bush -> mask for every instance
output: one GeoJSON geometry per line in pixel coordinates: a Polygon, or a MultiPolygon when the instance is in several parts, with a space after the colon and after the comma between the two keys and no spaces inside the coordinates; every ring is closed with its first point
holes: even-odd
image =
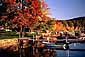
{"type": "Polygon", "coordinates": [[[33,38],[33,35],[35,38],[36,34],[35,32],[32,33],[31,31],[30,33],[26,33],[25,36],[25,37],[29,37],[33,38]]]}

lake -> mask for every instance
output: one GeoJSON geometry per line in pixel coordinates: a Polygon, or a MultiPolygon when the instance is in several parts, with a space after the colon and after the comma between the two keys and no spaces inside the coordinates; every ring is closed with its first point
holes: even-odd
{"type": "MultiPolygon", "coordinates": [[[[79,50],[75,51],[65,50],[56,50],[56,56],[54,57],[85,57],[85,51],[80,51],[81,50],[77,51],[79,50]]],[[[84,49],[85,50],[85,43],[73,43],[69,45],[69,48],[72,49],[84,49]]]]}
{"type": "MultiPolygon", "coordinates": [[[[69,50],[57,50],[51,51],[49,48],[50,54],[48,51],[44,51],[43,53],[43,49],[39,49],[39,52],[34,54],[33,56],[33,52],[31,51],[33,51],[31,47],[24,50],[26,51],[21,54],[22,56],[23,54],[26,55],[21,57],[43,57],[41,56],[46,57],[85,57],[85,43],[71,43],[73,44],[69,44],[69,48],[72,49],[74,49],[74,51],[67,49],[69,50]],[[75,50],[75,49],[79,49],[80,50],[75,50]],[[82,49],[84,50],[81,50],[82,49]]],[[[19,57],[19,56],[18,52],[7,51],[5,50],[0,50],[0,57],[19,57]]]]}

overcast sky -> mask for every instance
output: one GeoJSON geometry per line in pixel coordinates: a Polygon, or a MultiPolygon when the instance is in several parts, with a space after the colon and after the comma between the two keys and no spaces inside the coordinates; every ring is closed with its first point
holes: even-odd
{"type": "Polygon", "coordinates": [[[52,15],[51,16],[58,19],[68,19],[78,17],[85,16],[85,0],[45,0],[48,5],[49,9],[50,7],[50,12],[52,15]]]}

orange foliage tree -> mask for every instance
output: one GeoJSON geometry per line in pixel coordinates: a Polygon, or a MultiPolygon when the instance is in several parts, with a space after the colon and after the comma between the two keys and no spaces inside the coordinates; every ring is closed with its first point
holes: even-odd
{"type": "Polygon", "coordinates": [[[37,24],[39,20],[44,20],[48,17],[45,16],[49,13],[46,13],[48,9],[48,7],[46,3],[45,4],[44,0],[4,0],[4,4],[5,2],[7,6],[6,11],[7,15],[8,13],[7,17],[8,15],[7,19],[9,19],[10,23],[14,24],[11,26],[14,27],[22,27],[26,26],[30,28],[31,28],[37,24]]]}

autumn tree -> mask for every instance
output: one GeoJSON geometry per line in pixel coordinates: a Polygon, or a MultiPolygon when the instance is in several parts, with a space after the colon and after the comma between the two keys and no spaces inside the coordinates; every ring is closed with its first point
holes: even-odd
{"type": "MultiPolygon", "coordinates": [[[[38,22],[46,19],[46,15],[49,13],[47,12],[48,10],[47,4],[43,1],[45,0],[4,0],[2,1],[3,5],[1,6],[6,5],[2,8],[4,8],[4,11],[7,17],[3,19],[9,20],[7,21],[11,21],[9,23],[11,24],[10,28],[19,28],[17,29],[24,27],[29,27],[31,30],[37,23],[38,25],[38,22]]],[[[0,17],[3,18],[4,16],[4,14],[1,14],[0,17]]],[[[8,23],[7,25],[9,26],[8,23]]],[[[1,13],[3,13],[2,11],[1,13]]],[[[21,30],[23,30],[22,28],[21,30]]]]}

